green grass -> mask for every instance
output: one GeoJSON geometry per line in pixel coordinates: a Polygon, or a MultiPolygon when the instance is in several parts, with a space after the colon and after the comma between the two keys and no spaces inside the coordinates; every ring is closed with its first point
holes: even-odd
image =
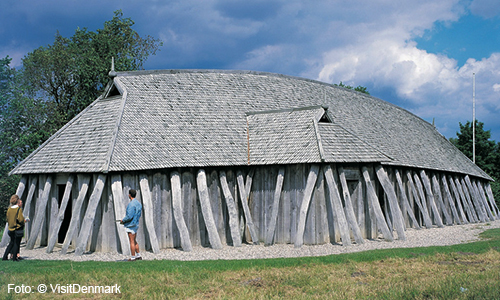
{"type": "Polygon", "coordinates": [[[164,299],[276,299],[284,298],[299,299],[494,299],[500,299],[500,229],[490,229],[481,234],[483,240],[472,243],[441,247],[390,249],[318,257],[248,260],[183,262],[177,261],[97,262],[45,261],[0,262],[0,299],[79,299],[83,298],[164,299]],[[83,286],[120,286],[120,294],[59,294],[51,292],[50,284],[65,286],[72,284],[83,286]],[[8,284],[32,286],[32,294],[8,293],[8,284]],[[48,285],[48,292],[44,294],[36,293],[36,287],[41,284],[48,285]]]}

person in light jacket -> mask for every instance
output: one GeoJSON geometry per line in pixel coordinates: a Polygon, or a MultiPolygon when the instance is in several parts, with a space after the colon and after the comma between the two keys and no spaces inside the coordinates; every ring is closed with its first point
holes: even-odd
{"type": "Polygon", "coordinates": [[[137,191],[133,189],[129,189],[129,198],[131,201],[127,206],[126,211],[126,215],[120,222],[125,228],[129,238],[131,253],[131,257],[128,261],[142,260],[139,250],[139,246],[136,240],[137,231],[139,227],[139,221],[141,216],[142,210],[142,206],[140,202],[135,199],[137,191]]]}

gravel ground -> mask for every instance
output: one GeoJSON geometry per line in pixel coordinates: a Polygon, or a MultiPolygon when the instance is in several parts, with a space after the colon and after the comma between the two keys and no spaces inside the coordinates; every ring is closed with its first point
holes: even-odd
{"type": "MultiPolygon", "coordinates": [[[[184,261],[207,260],[230,260],[295,257],[314,256],[322,256],[335,254],[365,251],[375,249],[404,248],[451,245],[475,241],[479,239],[478,234],[487,229],[500,228],[500,219],[492,222],[450,226],[442,228],[420,229],[406,229],[406,241],[396,240],[390,243],[380,239],[374,240],[367,240],[361,245],[344,246],[337,244],[330,244],[310,246],[306,245],[296,249],[293,244],[266,246],[260,245],[252,245],[244,244],[240,247],[225,246],[221,249],[217,250],[201,247],[193,247],[193,251],[187,252],[177,249],[162,249],[158,255],[150,252],[142,251],[141,254],[145,260],[175,260],[184,261]]],[[[21,249],[21,256],[27,260],[61,260],[84,261],[116,261],[127,260],[127,256],[116,253],[89,253],[79,256],[70,251],[62,256],[56,246],[54,253],[48,254],[45,247],[28,250],[22,244],[21,249]]],[[[5,247],[0,248],[0,255],[5,251],[5,247]]]]}

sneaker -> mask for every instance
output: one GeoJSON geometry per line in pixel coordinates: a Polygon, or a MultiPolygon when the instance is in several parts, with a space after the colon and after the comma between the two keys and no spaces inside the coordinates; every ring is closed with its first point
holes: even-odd
{"type": "Polygon", "coordinates": [[[135,261],[137,259],[133,258],[129,258],[128,261],[135,261]]]}
{"type": "Polygon", "coordinates": [[[142,260],[143,259],[140,255],[139,257],[135,257],[135,260],[142,260]]]}

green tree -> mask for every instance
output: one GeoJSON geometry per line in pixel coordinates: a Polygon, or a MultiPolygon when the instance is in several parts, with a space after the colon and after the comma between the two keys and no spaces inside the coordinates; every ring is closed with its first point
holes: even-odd
{"type": "Polygon", "coordinates": [[[110,69],[112,57],[115,57],[116,70],[125,71],[142,69],[144,63],[150,55],[154,55],[162,43],[158,40],[150,36],[142,37],[132,29],[134,22],[129,18],[125,18],[121,10],[115,11],[113,19],[104,23],[104,28],[94,32],[78,28],[73,36],[69,38],[63,37],[57,33],[53,44],[46,47],[41,47],[27,54],[23,60],[23,74],[27,85],[33,87],[31,97],[42,97],[46,101],[49,112],[47,121],[53,132],[66,123],[98,97],[103,91],[109,81],[108,73],[110,69]]]}
{"type": "MultiPolygon", "coordinates": [[[[491,183],[492,188],[496,202],[500,207],[500,184],[497,180],[500,179],[500,143],[497,144],[494,140],[490,140],[491,136],[491,130],[484,130],[484,123],[475,120],[475,164],[491,176],[496,181],[491,183]]],[[[465,124],[459,123],[460,131],[456,133],[457,138],[449,138],[450,142],[456,146],[459,150],[472,160],[473,160],[473,133],[472,122],[468,121],[465,124]]]]}
{"type": "Polygon", "coordinates": [[[45,103],[38,103],[31,98],[26,96],[25,89],[22,85],[21,74],[9,66],[11,61],[9,57],[0,60],[0,139],[2,142],[0,144],[0,220],[2,225],[5,220],[5,211],[8,205],[8,200],[11,195],[15,193],[19,180],[19,176],[8,176],[9,171],[20,161],[30,154],[44,140],[48,137],[48,133],[43,130],[45,120],[42,111],[45,103]]]}
{"type": "Polygon", "coordinates": [[[351,86],[349,85],[345,85],[341,80],[339,84],[335,84],[333,85],[338,86],[353,90],[370,95],[370,94],[367,89],[367,88],[360,85],[359,85],[356,87],[351,86]]]}

